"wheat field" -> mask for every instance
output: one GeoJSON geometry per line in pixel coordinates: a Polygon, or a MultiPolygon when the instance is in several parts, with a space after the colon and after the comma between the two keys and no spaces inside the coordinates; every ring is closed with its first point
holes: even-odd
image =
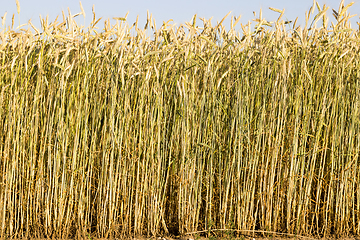
{"type": "Polygon", "coordinates": [[[240,23],[240,17],[227,16],[214,26],[210,20],[194,17],[191,21],[177,26],[167,21],[158,27],[150,14],[144,27],[127,23],[126,18],[116,18],[113,25],[108,19],[101,30],[97,27],[100,21],[93,11],[93,22],[87,27],[79,26],[70,12],[52,22],[42,17],[40,30],[30,22],[16,28],[13,14],[11,26],[6,26],[4,15],[0,36],[0,238],[72,238],[79,237],[116,238],[137,234],[146,236],[175,235],[218,229],[245,231],[264,231],[313,236],[360,234],[360,100],[359,29],[351,27],[349,9],[352,3],[345,6],[342,1],[338,10],[331,11],[337,21],[329,22],[329,7],[315,3],[307,13],[305,25],[283,20],[284,10],[271,9],[279,13],[279,18],[272,23],[260,17],[245,25],[240,23]],[[226,28],[223,23],[225,18],[231,18],[231,28],[226,28]]]}

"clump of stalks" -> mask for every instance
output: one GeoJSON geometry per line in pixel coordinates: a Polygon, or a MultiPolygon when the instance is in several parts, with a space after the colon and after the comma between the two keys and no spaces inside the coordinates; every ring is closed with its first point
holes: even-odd
{"type": "Polygon", "coordinates": [[[282,20],[283,11],[273,9],[282,15],[272,24],[259,16],[254,24],[241,25],[242,31],[234,30],[240,18],[232,18],[230,30],[226,30],[222,21],[215,26],[203,18],[203,27],[198,27],[196,15],[191,22],[176,27],[167,22],[157,29],[154,19],[149,15],[144,29],[140,29],[137,22],[130,27],[122,17],[113,26],[108,19],[102,31],[95,31],[99,21],[93,13],[93,21],[88,28],[79,26],[71,13],[60,22],[41,18],[42,30],[37,29],[30,23],[17,29],[3,25],[0,35],[0,234],[0,238],[41,237],[115,237],[133,234],[153,236],[161,234],[183,234],[196,231],[217,229],[260,230],[297,234],[322,235],[351,233],[360,235],[360,98],[359,31],[350,27],[348,9],[342,2],[338,11],[333,10],[336,22],[329,25],[325,6],[321,8],[316,2],[306,15],[306,26],[302,27],[282,20]],[[311,14],[315,14],[313,21],[309,21],[311,14]]]}

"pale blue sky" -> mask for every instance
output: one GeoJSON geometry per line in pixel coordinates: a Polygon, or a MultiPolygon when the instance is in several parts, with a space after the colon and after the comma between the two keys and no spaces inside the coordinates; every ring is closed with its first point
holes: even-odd
{"type": "MultiPolygon", "coordinates": [[[[261,7],[264,16],[268,21],[276,20],[279,14],[270,10],[269,7],[281,9],[285,8],[284,20],[293,20],[299,16],[299,23],[303,23],[305,18],[305,12],[313,5],[313,0],[252,0],[242,1],[244,0],[184,0],[180,1],[166,0],[150,1],[140,0],[136,1],[132,0],[121,1],[109,0],[83,0],[82,2],[86,15],[85,23],[82,16],[78,17],[78,22],[84,25],[88,26],[92,19],[92,6],[95,5],[96,16],[104,19],[116,17],[124,17],[129,10],[128,23],[131,24],[135,21],[137,15],[139,15],[139,22],[141,27],[145,26],[147,10],[152,14],[156,21],[158,27],[160,27],[162,22],[171,19],[178,24],[190,21],[193,15],[197,14],[198,17],[213,18],[213,24],[221,20],[229,11],[233,11],[230,16],[237,16],[241,15],[241,22],[246,23],[250,20],[254,19],[253,10],[258,14],[261,7]]],[[[64,10],[66,14],[68,6],[73,14],[80,12],[80,8],[79,1],[73,0],[19,0],[21,8],[20,16],[20,20],[22,24],[31,19],[35,26],[40,27],[39,18],[40,13],[44,17],[49,14],[49,22],[53,21],[57,15],[61,15],[61,11],[64,10]]],[[[1,17],[7,11],[7,25],[11,25],[11,17],[14,12],[15,16],[15,26],[19,26],[15,0],[0,0],[1,4],[0,13],[1,17]]],[[[324,4],[330,7],[328,13],[329,17],[332,13],[331,8],[338,10],[340,0],[319,0],[320,7],[324,4]]],[[[353,18],[353,23],[352,27],[355,28],[355,22],[359,21],[360,7],[360,0],[352,0],[356,3],[350,8],[350,14],[359,14],[353,18]]],[[[226,21],[224,26],[229,27],[230,21],[226,21]]],[[[352,1],[346,0],[345,5],[352,1]]],[[[331,21],[335,21],[333,17],[330,17],[331,21]]],[[[99,27],[103,27],[102,23],[99,27]]]]}

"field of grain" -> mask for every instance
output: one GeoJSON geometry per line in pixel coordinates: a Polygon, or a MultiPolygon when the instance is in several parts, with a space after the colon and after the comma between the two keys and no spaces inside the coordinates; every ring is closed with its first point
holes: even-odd
{"type": "Polygon", "coordinates": [[[308,13],[305,26],[282,20],[284,10],[272,9],[280,14],[276,22],[267,22],[261,15],[247,25],[239,24],[239,18],[231,17],[231,28],[225,28],[222,21],[213,26],[209,20],[194,17],[190,22],[175,26],[169,22],[157,25],[150,15],[145,27],[127,23],[126,18],[117,18],[115,25],[106,20],[103,29],[96,29],[99,21],[94,12],[90,27],[80,27],[73,18],[77,15],[65,15],[50,23],[47,18],[41,20],[43,29],[38,29],[31,23],[18,27],[5,25],[4,15],[0,38],[0,238],[48,238],[101,237],[180,235],[193,232],[230,229],[247,232],[251,230],[318,236],[350,234],[360,235],[360,100],[359,29],[350,27],[348,7],[341,2],[339,9],[331,11],[337,21],[330,23],[327,16],[332,9],[315,3],[308,13]],[[241,31],[234,30],[240,25],[241,31]]]}

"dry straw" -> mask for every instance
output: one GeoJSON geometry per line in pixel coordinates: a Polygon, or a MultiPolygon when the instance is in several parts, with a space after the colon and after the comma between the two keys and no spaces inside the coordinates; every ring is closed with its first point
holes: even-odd
{"type": "Polygon", "coordinates": [[[144,29],[138,28],[138,21],[131,27],[120,17],[114,26],[107,20],[103,30],[96,30],[100,20],[95,15],[89,28],[78,27],[71,14],[53,22],[41,18],[42,30],[37,30],[29,21],[29,29],[22,28],[17,32],[3,25],[1,30],[0,61],[0,238],[20,238],[117,237],[139,234],[151,236],[228,229],[245,232],[317,235],[360,233],[360,175],[359,160],[360,138],[360,98],[359,31],[350,27],[348,7],[342,3],[336,14],[336,22],[329,24],[326,15],[327,7],[315,3],[307,14],[307,24],[305,28],[281,19],[285,10],[271,9],[282,15],[274,22],[268,22],[260,16],[254,23],[241,24],[242,31],[235,30],[240,18],[233,18],[230,31],[223,26],[223,20],[212,28],[211,21],[204,19],[201,28],[195,16],[191,22],[175,27],[169,21],[158,28],[150,14],[144,29]]]}

